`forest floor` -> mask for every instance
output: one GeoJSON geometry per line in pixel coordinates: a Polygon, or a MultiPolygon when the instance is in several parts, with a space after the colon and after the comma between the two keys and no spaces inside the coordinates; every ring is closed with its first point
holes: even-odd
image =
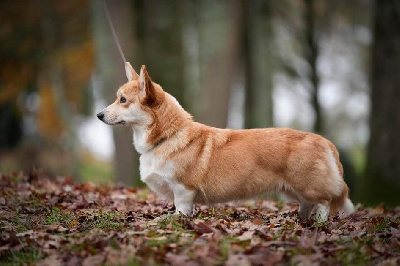
{"type": "Polygon", "coordinates": [[[0,175],[0,265],[142,265],[170,264],[175,265],[316,265],[320,264],[325,265],[400,265],[400,207],[389,210],[382,206],[371,208],[357,207],[357,212],[345,218],[331,217],[326,223],[318,223],[312,220],[307,225],[299,223],[296,205],[285,205],[280,202],[257,200],[211,206],[197,206],[195,216],[191,218],[172,216],[171,206],[147,190],[105,185],[96,186],[88,183],[79,184],[68,178],[46,179],[35,173],[28,175],[20,174],[0,175]]]}

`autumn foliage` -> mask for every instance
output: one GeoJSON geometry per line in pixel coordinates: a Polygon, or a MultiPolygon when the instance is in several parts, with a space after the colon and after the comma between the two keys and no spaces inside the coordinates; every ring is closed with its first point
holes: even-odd
{"type": "Polygon", "coordinates": [[[93,71],[94,57],[94,45],[90,25],[90,2],[86,0],[58,1],[49,1],[31,0],[18,2],[9,0],[0,2],[0,11],[1,23],[0,40],[2,44],[0,48],[0,105],[9,103],[17,107],[20,117],[28,116],[33,111],[37,111],[38,132],[41,137],[57,141],[61,134],[71,126],[70,116],[79,114],[84,115],[90,111],[88,88],[93,71]],[[30,106],[29,97],[38,95],[42,102],[38,107],[30,106]]]}
{"type": "Polygon", "coordinates": [[[100,264],[115,265],[139,264],[204,265],[272,265],[276,263],[285,265],[319,263],[331,265],[344,264],[397,265],[400,261],[400,207],[390,210],[381,206],[366,208],[359,206],[358,211],[346,218],[331,217],[327,223],[319,224],[312,220],[307,224],[300,224],[297,215],[297,206],[266,200],[256,200],[211,206],[197,206],[194,218],[172,216],[172,207],[146,189],[133,189],[121,186],[96,186],[88,183],[80,184],[76,183],[70,178],[47,179],[36,172],[28,175],[22,174],[0,175],[0,233],[0,263],[21,264],[37,263],[41,265],[96,265],[100,264]]]}

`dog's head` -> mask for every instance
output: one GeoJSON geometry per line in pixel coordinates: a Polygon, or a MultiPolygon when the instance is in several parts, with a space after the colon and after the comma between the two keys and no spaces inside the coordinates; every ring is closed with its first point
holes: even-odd
{"type": "Polygon", "coordinates": [[[105,123],[111,125],[146,125],[151,123],[151,116],[149,110],[159,104],[162,97],[162,90],[160,86],[152,81],[144,65],[141,68],[140,75],[138,75],[131,65],[127,62],[125,67],[128,80],[129,81],[118,89],[116,101],[97,114],[98,118],[105,123]]]}

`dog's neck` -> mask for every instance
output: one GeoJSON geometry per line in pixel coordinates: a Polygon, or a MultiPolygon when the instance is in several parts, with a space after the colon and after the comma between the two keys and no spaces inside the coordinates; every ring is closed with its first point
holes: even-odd
{"type": "Polygon", "coordinates": [[[145,125],[132,125],[133,133],[133,140],[135,148],[140,154],[143,154],[151,151],[162,144],[168,139],[173,137],[178,132],[193,122],[191,115],[184,110],[179,104],[174,97],[166,93],[165,92],[166,97],[162,104],[157,108],[152,110],[153,114],[151,119],[148,120],[152,122],[145,125]]]}
{"type": "Polygon", "coordinates": [[[133,135],[133,144],[138,153],[141,154],[148,152],[151,148],[149,144],[147,142],[147,134],[148,136],[147,130],[147,126],[139,125],[134,125],[133,127],[132,125],[133,135]]]}
{"type": "Polygon", "coordinates": [[[133,131],[133,143],[135,148],[139,154],[144,154],[150,152],[160,145],[165,141],[172,136],[160,136],[156,142],[155,143],[151,143],[148,141],[149,137],[150,134],[151,136],[151,131],[152,130],[147,127],[134,126],[132,127],[133,131]]]}

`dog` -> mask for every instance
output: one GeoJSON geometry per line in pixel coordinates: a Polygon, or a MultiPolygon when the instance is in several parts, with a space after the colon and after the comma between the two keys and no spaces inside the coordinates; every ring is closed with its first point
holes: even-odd
{"type": "Polygon", "coordinates": [[[286,128],[275,128],[236,130],[214,128],[194,121],[191,115],[185,111],[174,97],[163,90],[160,85],[152,81],[144,65],[141,68],[139,76],[130,64],[126,63],[126,74],[129,81],[118,89],[116,101],[97,114],[98,119],[109,125],[127,125],[133,128],[133,143],[140,156],[140,170],[141,180],[147,184],[150,189],[164,198],[173,201],[176,208],[176,213],[191,216],[194,203],[210,204],[250,198],[268,192],[280,192],[299,202],[299,215],[302,220],[308,220],[315,205],[319,221],[326,221],[329,214],[340,212],[347,215],[354,211],[354,206],[348,196],[348,187],[343,178],[343,169],[337,149],[330,141],[319,135],[286,128]]]}

